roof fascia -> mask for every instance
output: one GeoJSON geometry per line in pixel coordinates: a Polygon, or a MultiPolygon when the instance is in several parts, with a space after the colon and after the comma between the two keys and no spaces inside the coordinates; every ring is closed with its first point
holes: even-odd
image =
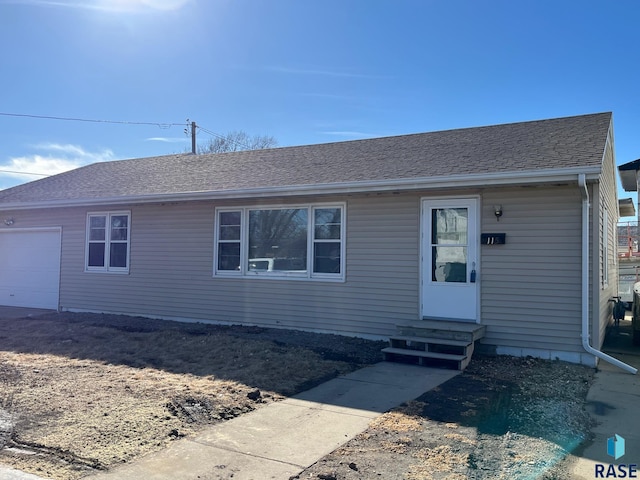
{"type": "Polygon", "coordinates": [[[628,192],[637,191],[638,185],[637,178],[638,174],[638,170],[619,170],[618,172],[623,189],[628,192]]]}
{"type": "Polygon", "coordinates": [[[635,217],[636,213],[635,206],[632,198],[628,198],[624,199],[618,199],[619,209],[619,217],[635,217]]]}
{"type": "Polygon", "coordinates": [[[76,199],[35,202],[0,203],[0,210],[15,210],[82,206],[117,205],[179,201],[213,200],[275,197],[309,195],[345,194],[378,192],[428,190],[451,188],[470,188],[492,186],[527,185],[572,182],[577,182],[577,174],[585,174],[588,181],[598,180],[601,172],[601,166],[546,169],[517,172],[505,172],[485,174],[454,175],[435,177],[427,177],[404,179],[301,185],[218,191],[199,191],[168,194],[138,195],[89,199],[76,199]]]}

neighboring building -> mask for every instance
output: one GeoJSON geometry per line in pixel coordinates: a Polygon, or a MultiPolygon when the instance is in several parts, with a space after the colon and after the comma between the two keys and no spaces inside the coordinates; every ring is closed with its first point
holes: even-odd
{"type": "MultiPolygon", "coordinates": [[[[626,303],[632,304],[633,300],[633,287],[636,282],[640,280],[640,253],[639,249],[640,233],[638,221],[624,222],[618,225],[618,243],[619,267],[619,273],[620,281],[619,294],[626,303]]],[[[624,190],[630,192],[637,192],[639,183],[640,159],[618,166],[621,182],[624,190]]],[[[632,200],[629,199],[632,208],[628,209],[624,216],[632,216],[636,214],[632,200]]]]}
{"type": "Polygon", "coordinates": [[[0,304],[278,327],[380,338],[394,334],[398,325],[429,319],[476,323],[486,327],[481,348],[499,353],[554,358],[594,365],[596,358],[582,347],[581,326],[584,320],[594,347],[601,347],[611,315],[609,300],[617,292],[616,227],[618,213],[611,113],[604,113],[556,119],[335,143],[208,155],[177,155],[98,163],[0,192],[0,304]]]}

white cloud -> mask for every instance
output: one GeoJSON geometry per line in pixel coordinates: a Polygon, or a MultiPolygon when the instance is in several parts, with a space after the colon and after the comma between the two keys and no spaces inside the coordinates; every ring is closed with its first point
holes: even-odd
{"type": "Polygon", "coordinates": [[[151,137],[144,140],[149,141],[155,141],[167,143],[181,143],[190,141],[191,140],[185,137],[151,137]]]}
{"type": "Polygon", "coordinates": [[[19,3],[40,6],[45,6],[71,8],[109,12],[136,12],[154,10],[159,10],[170,11],[177,10],[194,0],[18,0],[8,0],[8,3],[19,3]]]}
{"type": "Polygon", "coordinates": [[[370,79],[387,79],[392,77],[385,76],[359,73],[349,72],[341,70],[318,68],[304,68],[288,67],[273,65],[263,67],[267,71],[277,73],[299,75],[337,77],[370,79]]]}
{"type": "Polygon", "coordinates": [[[114,153],[108,149],[92,153],[77,145],[67,144],[47,143],[32,146],[32,148],[41,152],[10,158],[0,165],[0,180],[4,177],[28,181],[60,173],[93,163],[114,160],[114,153]]]}
{"type": "Polygon", "coordinates": [[[346,137],[369,138],[380,136],[374,133],[370,133],[355,131],[323,131],[322,134],[335,136],[346,137]]]}
{"type": "Polygon", "coordinates": [[[161,10],[176,10],[182,7],[186,4],[192,0],[141,0],[142,4],[144,4],[150,7],[161,10]]]}

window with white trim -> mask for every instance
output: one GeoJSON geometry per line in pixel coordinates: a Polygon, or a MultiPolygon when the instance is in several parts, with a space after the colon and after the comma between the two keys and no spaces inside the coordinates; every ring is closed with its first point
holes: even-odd
{"type": "Polygon", "coordinates": [[[129,269],[130,231],[130,212],[124,212],[88,213],[87,218],[87,224],[85,266],[86,271],[99,272],[127,273],[129,269]]]}
{"type": "Polygon", "coordinates": [[[216,210],[216,229],[215,234],[214,275],[279,277],[290,278],[338,280],[344,280],[345,220],[345,204],[318,205],[305,205],[307,206],[222,208],[216,210]]]}

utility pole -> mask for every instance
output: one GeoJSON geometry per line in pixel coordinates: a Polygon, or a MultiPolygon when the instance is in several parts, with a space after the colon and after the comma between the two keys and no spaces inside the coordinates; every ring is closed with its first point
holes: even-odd
{"type": "Polygon", "coordinates": [[[196,122],[192,120],[191,125],[191,132],[192,154],[196,154],[196,122]]]}
{"type": "Polygon", "coordinates": [[[192,144],[192,154],[196,154],[197,153],[196,142],[196,130],[197,126],[195,121],[191,121],[187,118],[187,125],[185,129],[184,130],[185,136],[189,136],[189,131],[190,129],[192,144]],[[190,121],[190,126],[189,124],[190,121]]]}

